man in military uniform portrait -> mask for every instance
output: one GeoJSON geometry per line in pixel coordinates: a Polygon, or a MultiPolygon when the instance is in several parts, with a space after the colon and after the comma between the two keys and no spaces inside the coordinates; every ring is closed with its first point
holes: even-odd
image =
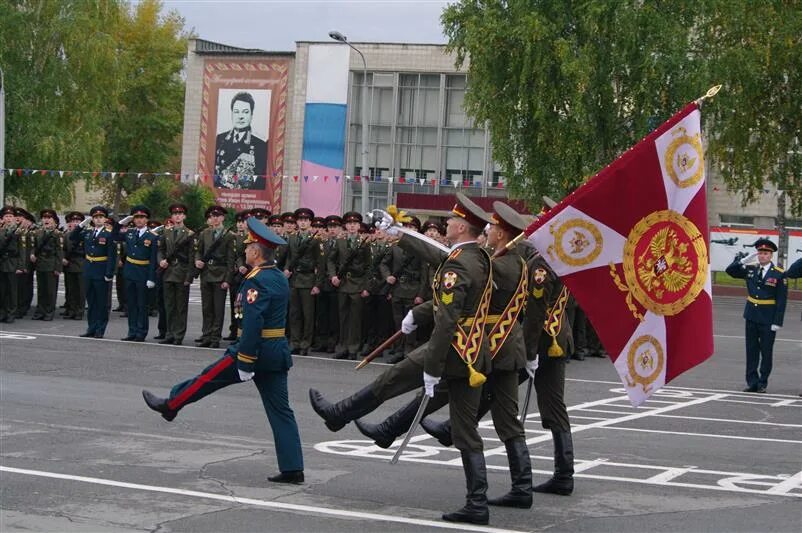
{"type": "Polygon", "coordinates": [[[15,219],[15,209],[10,206],[4,206],[0,212],[2,219],[0,223],[0,322],[11,323],[15,322],[17,307],[17,290],[18,272],[22,272],[24,249],[21,242],[18,225],[15,219]]]}
{"type": "MultiPolygon", "coordinates": [[[[67,319],[83,320],[85,307],[85,283],[82,275],[85,261],[85,253],[82,239],[76,242],[69,238],[65,238],[63,247],[64,255],[62,263],[65,289],[65,311],[60,315],[67,319]]],[[[68,236],[85,218],[82,212],[73,211],[65,214],[66,232],[68,236]]]]}
{"type": "Polygon", "coordinates": [[[782,328],[787,298],[787,288],[784,271],[772,263],[772,254],[778,250],[777,245],[767,238],[760,238],[753,244],[758,251],[742,259],[736,258],[726,269],[727,274],[735,278],[746,280],[748,295],[743,315],[745,322],[746,356],[746,368],[745,377],[747,386],[743,392],[766,393],[773,362],[773,349],[776,333],[782,328]]]}
{"type": "Polygon", "coordinates": [[[59,222],[56,212],[51,209],[45,209],[40,212],[41,227],[33,232],[30,237],[30,261],[32,268],[36,273],[37,291],[37,307],[31,319],[52,321],[55,313],[59,278],[63,268],[63,238],[61,232],[57,229],[59,222]]]}
{"type": "Polygon", "coordinates": [[[200,273],[200,279],[203,322],[202,335],[197,341],[200,347],[218,348],[221,340],[225,311],[225,301],[232,277],[234,260],[232,234],[222,226],[227,209],[215,204],[206,210],[206,217],[210,225],[198,235],[195,257],[196,271],[200,273]]]}
{"type": "Polygon", "coordinates": [[[230,106],[232,128],[225,132],[218,134],[216,138],[214,174],[215,187],[233,189],[248,189],[265,190],[267,165],[267,142],[255,135],[252,130],[252,125],[255,102],[251,92],[239,92],[232,98],[230,106]]]}
{"type": "Polygon", "coordinates": [[[194,266],[194,232],[185,226],[187,207],[179,202],[168,206],[171,216],[172,226],[164,229],[158,244],[158,255],[159,267],[162,271],[162,279],[166,319],[165,337],[159,344],[168,344],[181,345],[187,329],[187,316],[190,286],[193,280],[194,266]]]}

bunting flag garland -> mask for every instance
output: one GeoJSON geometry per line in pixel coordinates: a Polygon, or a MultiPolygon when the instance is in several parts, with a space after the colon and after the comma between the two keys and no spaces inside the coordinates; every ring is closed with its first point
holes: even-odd
{"type": "MultiPolygon", "coordinates": [[[[116,171],[105,171],[35,169],[29,168],[5,168],[0,171],[9,176],[51,177],[106,178],[123,178],[127,176],[134,176],[138,179],[160,177],[171,177],[178,179],[183,177],[184,181],[208,181],[221,178],[217,175],[199,174],[182,174],[178,172],[116,171]]],[[[334,179],[335,183],[339,183],[341,179],[356,182],[366,181],[371,182],[382,182],[433,188],[438,182],[437,178],[420,178],[416,176],[388,176],[334,175],[314,176],[282,175],[282,180],[291,180],[296,183],[302,178],[305,184],[320,182],[327,183],[329,179],[334,179]]],[[[453,177],[442,177],[439,182],[440,187],[467,188],[482,188],[484,179],[478,177],[466,179],[461,175],[453,177]]],[[[238,175],[233,177],[234,181],[245,180],[253,180],[271,177],[268,175],[238,175]]],[[[487,188],[505,188],[504,182],[499,180],[495,183],[488,183],[487,188]]]]}

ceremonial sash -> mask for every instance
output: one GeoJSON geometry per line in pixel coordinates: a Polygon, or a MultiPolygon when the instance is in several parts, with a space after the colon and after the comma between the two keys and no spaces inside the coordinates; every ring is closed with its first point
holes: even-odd
{"type": "Polygon", "coordinates": [[[565,355],[557,342],[557,337],[561,330],[567,304],[569,297],[569,292],[567,287],[563,286],[561,291],[557,299],[554,304],[548,311],[547,317],[545,321],[544,329],[552,338],[552,344],[548,350],[548,357],[559,357],[565,355]]]}
{"type": "Polygon", "coordinates": [[[528,269],[525,261],[520,257],[522,265],[520,278],[515,292],[489,334],[489,345],[491,358],[495,357],[502,347],[517,320],[520,313],[524,307],[528,294],[528,269]]]}

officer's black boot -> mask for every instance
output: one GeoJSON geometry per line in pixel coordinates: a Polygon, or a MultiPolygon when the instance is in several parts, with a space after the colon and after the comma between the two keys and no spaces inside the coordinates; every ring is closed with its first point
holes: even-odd
{"type": "Polygon", "coordinates": [[[573,492],[573,480],[574,468],[573,463],[574,457],[571,431],[564,432],[552,430],[554,445],[555,471],[553,477],[544,483],[537,486],[533,487],[533,492],[558,494],[567,496],[573,492]]]}
{"type": "Polygon", "coordinates": [[[466,479],[467,493],[465,506],[460,510],[442,515],[443,520],[451,522],[457,522],[487,525],[489,521],[489,512],[486,494],[487,490],[487,480],[485,458],[482,452],[461,451],[462,461],[466,479]]]}
{"type": "Polygon", "coordinates": [[[339,431],[349,422],[365,415],[376,409],[381,403],[373,393],[369,385],[353,395],[334,404],[326,400],[320,392],[315,389],[309,389],[310,401],[315,412],[325,421],[325,425],[333,432],[339,431]]]}
{"type": "Polygon", "coordinates": [[[502,497],[488,500],[489,505],[529,509],[532,505],[532,478],[531,461],[525,439],[521,437],[515,437],[505,442],[509,465],[512,487],[510,491],[502,497]]]}
{"type": "Polygon", "coordinates": [[[387,418],[379,424],[372,424],[358,420],[355,421],[356,426],[362,434],[374,440],[375,444],[382,448],[388,448],[392,445],[396,438],[408,431],[418,409],[420,404],[420,398],[416,398],[405,405],[387,418]]]}
{"type": "Polygon", "coordinates": [[[146,390],[142,391],[143,398],[149,408],[160,413],[163,418],[168,421],[172,421],[177,415],[178,411],[169,408],[167,399],[158,397],[146,390]]]}
{"type": "Polygon", "coordinates": [[[446,420],[441,422],[432,421],[425,417],[421,422],[421,425],[426,432],[437,440],[443,447],[449,447],[453,445],[453,441],[451,437],[451,427],[450,420],[446,420]]]}

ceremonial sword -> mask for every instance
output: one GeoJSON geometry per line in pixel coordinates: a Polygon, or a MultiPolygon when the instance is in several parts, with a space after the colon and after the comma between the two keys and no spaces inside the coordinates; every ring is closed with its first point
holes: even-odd
{"type": "Polygon", "coordinates": [[[390,462],[390,464],[396,464],[413,435],[416,428],[419,424],[423,416],[425,410],[430,398],[424,391],[424,394],[417,412],[408,431],[405,436],[403,441],[390,462]]]}
{"type": "Polygon", "coordinates": [[[534,377],[529,377],[528,382],[527,390],[525,396],[523,407],[520,416],[520,421],[522,424],[525,422],[532,391],[534,383],[534,377]]]}

